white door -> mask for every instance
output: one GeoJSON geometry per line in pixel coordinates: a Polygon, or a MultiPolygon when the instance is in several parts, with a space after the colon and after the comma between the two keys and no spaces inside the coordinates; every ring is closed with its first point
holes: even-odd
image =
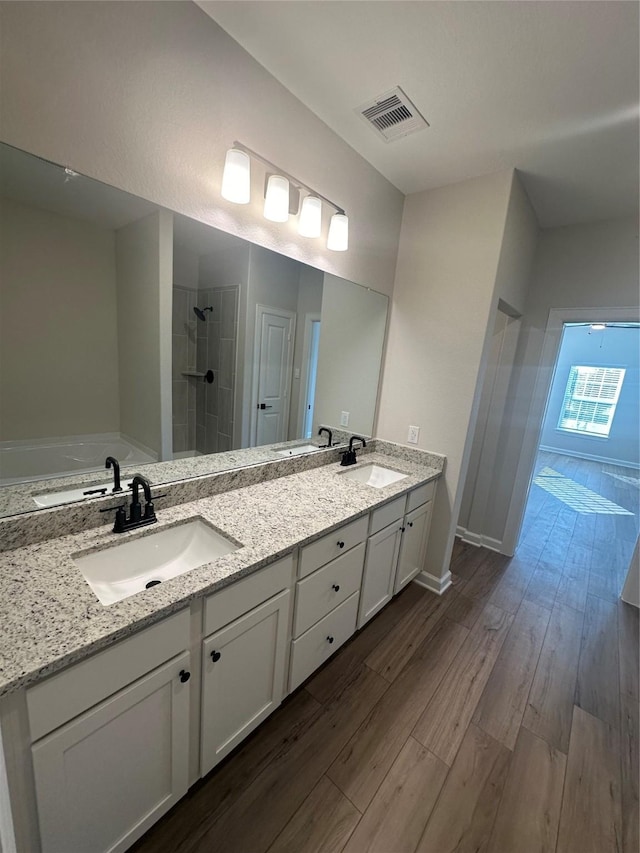
{"type": "Polygon", "coordinates": [[[189,684],[184,679],[189,670],[189,653],[185,652],[36,743],[32,748],[38,811],[43,853],[99,853],[124,851],[185,794],[188,787],[189,684]]]}
{"type": "Polygon", "coordinates": [[[293,356],[293,342],[295,326],[295,314],[282,310],[257,305],[256,332],[256,384],[257,393],[255,401],[256,415],[255,446],[280,442],[287,439],[293,356]]]}
{"type": "Polygon", "coordinates": [[[284,687],[284,672],[289,616],[289,591],[285,590],[205,640],[203,646],[201,774],[205,775],[281,703],[284,687]]]}
{"type": "Polygon", "coordinates": [[[394,594],[398,592],[421,571],[426,541],[431,519],[433,501],[429,501],[406,515],[403,525],[404,526],[394,589],[394,594]]]}
{"type": "Polygon", "coordinates": [[[368,539],[358,619],[358,630],[392,598],[396,571],[402,526],[402,522],[395,522],[368,539]]]}
{"type": "Polygon", "coordinates": [[[321,322],[320,315],[308,314],[305,317],[305,328],[302,363],[302,374],[300,392],[300,408],[298,436],[302,438],[311,438],[313,430],[313,420],[315,404],[315,396],[317,380],[317,371],[321,322]]]}

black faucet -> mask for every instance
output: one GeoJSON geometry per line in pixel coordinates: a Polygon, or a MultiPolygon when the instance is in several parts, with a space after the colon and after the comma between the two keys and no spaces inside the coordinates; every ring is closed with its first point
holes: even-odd
{"type": "MultiPolygon", "coordinates": [[[[116,512],[113,533],[120,533],[157,522],[149,480],[137,473],[131,481],[132,497],[128,518],[126,512],[126,503],[116,507],[116,512]],[[145,501],[144,514],[139,499],[139,489],[142,485],[145,501]]],[[[99,511],[103,512],[112,511],[113,507],[99,511]]],[[[165,496],[159,494],[155,499],[165,496]]]]}
{"type": "Polygon", "coordinates": [[[118,460],[111,456],[108,456],[105,461],[105,469],[113,468],[114,474],[114,486],[111,492],[116,493],[122,491],[120,480],[120,468],[118,460]]]}
{"type": "Polygon", "coordinates": [[[324,433],[328,433],[328,443],[324,445],[319,445],[322,447],[332,447],[332,429],[325,427],[320,427],[318,434],[318,437],[324,433]]]}
{"type": "Polygon", "coordinates": [[[340,463],[341,466],[347,466],[356,464],[357,460],[356,454],[356,450],[353,446],[353,442],[357,441],[361,442],[362,449],[366,447],[366,442],[364,438],[359,436],[354,435],[350,438],[349,445],[349,450],[342,452],[342,460],[340,463]]]}

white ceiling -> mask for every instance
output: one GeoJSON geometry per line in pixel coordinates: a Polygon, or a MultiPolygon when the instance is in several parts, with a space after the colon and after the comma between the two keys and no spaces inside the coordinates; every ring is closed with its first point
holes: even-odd
{"type": "Polygon", "coordinates": [[[406,195],[510,167],[518,167],[542,227],[626,216],[638,210],[638,4],[634,2],[576,2],[560,0],[441,2],[369,0],[268,0],[202,1],[197,3],[275,77],[406,195]],[[354,112],[356,107],[399,84],[432,127],[387,144],[354,112]]]}

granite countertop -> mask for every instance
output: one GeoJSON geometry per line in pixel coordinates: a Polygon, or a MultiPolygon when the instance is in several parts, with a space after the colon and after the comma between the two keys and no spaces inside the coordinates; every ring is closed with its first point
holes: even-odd
{"type": "Polygon", "coordinates": [[[0,651],[0,695],[21,688],[155,622],[200,597],[221,588],[274,561],[318,537],[405,492],[441,475],[444,457],[424,453],[424,465],[404,456],[375,452],[361,457],[359,466],[374,462],[407,474],[407,478],[379,490],[343,477],[348,470],[335,463],[157,511],[159,524],[122,534],[114,534],[105,526],[0,553],[0,624],[2,628],[2,647],[0,651]],[[107,607],[100,604],[71,557],[80,552],[104,549],[191,519],[197,516],[243,546],[235,552],[107,607]]]}

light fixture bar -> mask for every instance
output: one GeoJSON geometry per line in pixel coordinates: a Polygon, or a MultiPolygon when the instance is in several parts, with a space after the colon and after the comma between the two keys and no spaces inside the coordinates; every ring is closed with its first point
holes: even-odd
{"type": "Polygon", "coordinates": [[[284,177],[299,190],[304,190],[314,196],[318,197],[327,204],[335,209],[337,213],[344,215],[344,209],[314,189],[305,184],[301,181],[275,164],[253,150],[238,141],[234,141],[233,147],[243,151],[272,169],[274,173],[284,177]]]}

